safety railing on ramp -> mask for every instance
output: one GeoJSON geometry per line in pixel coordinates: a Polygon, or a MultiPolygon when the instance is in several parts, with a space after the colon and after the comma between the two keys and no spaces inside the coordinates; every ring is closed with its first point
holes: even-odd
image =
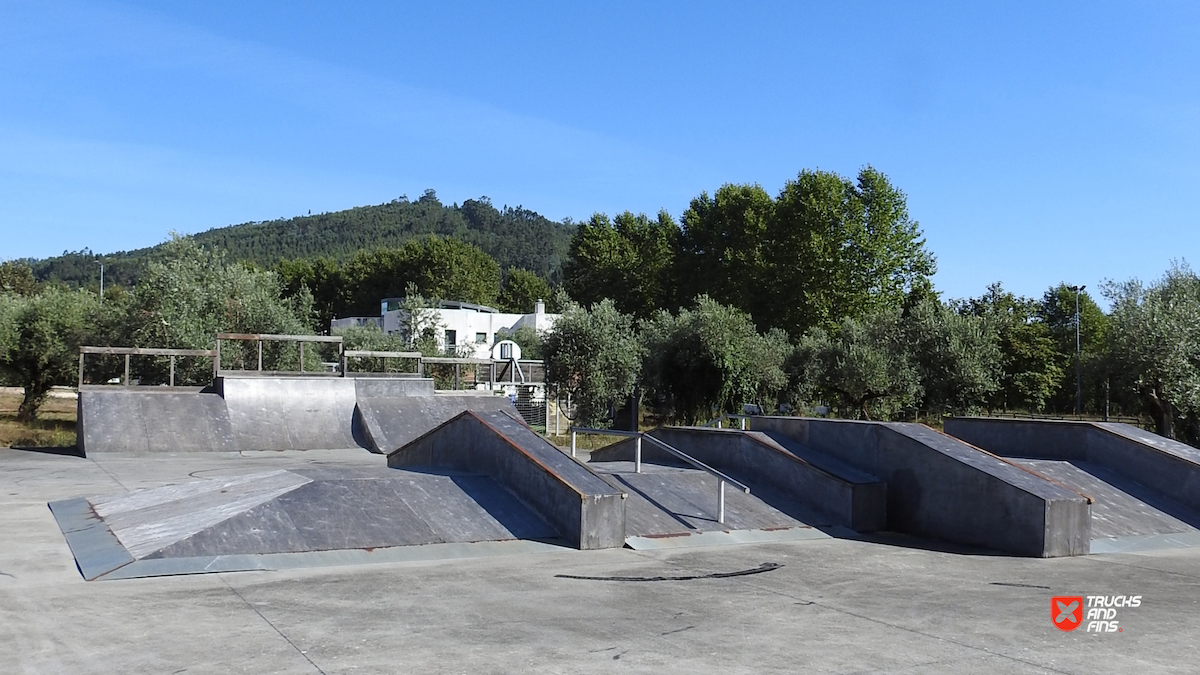
{"type": "Polygon", "coordinates": [[[642,473],[642,443],[643,439],[690,465],[715,477],[718,485],[717,504],[717,522],[723,524],[725,520],[725,487],[727,483],[747,494],[751,492],[750,488],[720,471],[647,433],[606,429],[576,427],[572,426],[570,430],[571,439],[570,448],[572,457],[576,457],[577,437],[579,433],[635,438],[635,473],[642,473]]]}

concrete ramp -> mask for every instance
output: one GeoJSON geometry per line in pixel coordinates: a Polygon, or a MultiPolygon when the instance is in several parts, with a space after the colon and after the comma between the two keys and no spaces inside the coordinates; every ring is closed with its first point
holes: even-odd
{"type": "Polygon", "coordinates": [[[240,450],[301,450],[367,447],[366,438],[354,429],[356,397],[355,379],[332,377],[227,377],[218,378],[216,387],[224,399],[234,437],[240,450]]]}
{"type": "Polygon", "coordinates": [[[491,395],[454,394],[404,395],[378,395],[392,392],[365,391],[360,388],[357,412],[371,448],[374,452],[385,454],[402,447],[445,422],[468,410],[484,413],[491,412],[503,412],[515,416],[519,414],[508,397],[491,395]]]}
{"type": "Polygon", "coordinates": [[[448,472],[432,473],[382,469],[330,469],[283,470],[196,481],[112,496],[66,500],[49,504],[86,580],[420,559],[457,556],[468,545],[506,546],[512,552],[527,550],[518,540],[551,541],[557,536],[553,528],[508,491],[486,476],[448,472]]]}
{"type": "Polygon", "coordinates": [[[85,386],[80,389],[77,407],[78,413],[77,446],[86,454],[117,452],[130,453],[171,452],[234,452],[238,451],[224,399],[212,392],[149,387],[139,388],[85,386]]]}
{"type": "Polygon", "coordinates": [[[529,505],[571,545],[581,549],[620,547],[625,543],[625,495],[586,466],[566,455],[524,424],[506,413],[466,411],[388,455],[388,467],[463,471],[487,475],[529,505]]]}
{"type": "MultiPolygon", "coordinates": [[[[753,495],[782,510],[806,515],[798,516],[810,523],[847,527],[863,533],[883,529],[886,524],[886,486],[880,479],[829,457],[820,455],[781,435],[697,427],[664,427],[649,433],[670,445],[750,486],[753,495]]],[[[591,462],[633,461],[633,442],[625,441],[591,453],[591,462]]],[[[651,443],[643,443],[643,460],[672,466],[677,460],[651,443]]]]}
{"type": "Polygon", "coordinates": [[[1087,554],[1090,548],[1090,498],[1045,476],[921,425],[805,418],[758,416],[750,418],[751,429],[782,435],[807,448],[884,480],[887,494],[886,518],[888,530],[1029,556],[1046,557],[1087,554]]]}
{"type": "Polygon", "coordinates": [[[1065,484],[1096,499],[1092,512],[1092,552],[1147,549],[1156,547],[1200,544],[1200,450],[1124,424],[1096,422],[986,418],[950,418],[944,423],[947,433],[1065,484]]]}

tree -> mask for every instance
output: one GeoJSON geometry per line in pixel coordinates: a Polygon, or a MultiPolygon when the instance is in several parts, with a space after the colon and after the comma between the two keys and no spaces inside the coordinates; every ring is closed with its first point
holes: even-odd
{"type": "Polygon", "coordinates": [[[928,414],[966,414],[984,406],[991,395],[999,389],[1002,372],[1002,357],[996,329],[981,317],[961,314],[935,300],[925,299],[901,317],[904,348],[909,354],[921,386],[916,407],[928,414]]]}
{"type": "Polygon", "coordinates": [[[1059,351],[1048,327],[1040,319],[1041,308],[1038,301],[1005,291],[1000,283],[990,284],[985,295],[956,303],[956,308],[960,313],[980,317],[998,334],[1002,372],[998,388],[987,401],[990,408],[1041,411],[1062,386],[1067,356],[1059,351]]]}
{"type": "Polygon", "coordinates": [[[689,299],[704,293],[719,302],[730,304],[761,317],[765,310],[764,293],[771,293],[765,282],[768,275],[767,251],[774,245],[768,234],[775,215],[775,202],[760,186],[725,184],[711,196],[704,192],[692,201],[682,217],[683,230],[678,240],[676,261],[682,296],[689,299]]]}
{"type": "Polygon", "coordinates": [[[510,313],[525,314],[532,312],[537,300],[553,302],[553,294],[552,290],[547,282],[533,273],[526,270],[509,267],[498,300],[498,307],[501,311],[510,313]]]}
{"type": "Polygon", "coordinates": [[[0,294],[12,294],[26,296],[34,294],[37,288],[37,282],[30,266],[23,261],[7,261],[0,264],[0,294]]]}
{"type": "Polygon", "coordinates": [[[643,378],[651,396],[660,401],[672,416],[688,424],[707,418],[715,411],[739,412],[745,403],[774,403],[776,395],[788,382],[783,366],[791,351],[786,334],[777,331],[765,336],[758,334],[748,313],[700,295],[692,309],[681,309],[676,316],[662,310],[653,319],[642,323],[644,347],[643,378]]]}
{"type": "Polygon", "coordinates": [[[1115,385],[1140,398],[1155,422],[1157,433],[1168,438],[1175,438],[1179,421],[1186,427],[1188,440],[1196,443],[1200,413],[1200,280],[1186,264],[1174,264],[1164,277],[1152,286],[1146,287],[1136,280],[1107,284],[1104,290],[1112,305],[1110,333],[1111,357],[1115,385]]]}
{"type": "Polygon", "coordinates": [[[444,329],[440,314],[436,308],[437,301],[427,298],[420,293],[415,283],[411,282],[406,287],[404,298],[399,302],[400,318],[400,331],[399,336],[408,351],[419,351],[424,355],[431,356],[440,355],[437,340],[444,329]]]}
{"type": "Polygon", "coordinates": [[[36,295],[25,297],[9,294],[0,294],[0,369],[7,379],[24,387],[24,397],[18,409],[18,421],[31,421],[35,419],[39,408],[54,385],[69,385],[76,381],[80,346],[88,343],[100,306],[94,294],[83,290],[69,291],[52,285],[36,295]]]}
{"type": "Polygon", "coordinates": [[[502,330],[496,333],[496,340],[510,340],[516,343],[520,348],[523,359],[539,360],[543,359],[543,338],[534,327],[527,325],[521,325],[511,332],[502,330]]]}
{"type": "Polygon", "coordinates": [[[409,283],[415,284],[419,292],[424,296],[487,305],[495,305],[500,285],[500,269],[496,262],[479,248],[455,239],[429,238],[408,240],[399,248],[378,248],[358,251],[343,267],[348,297],[348,311],[361,316],[378,315],[381,299],[400,296],[409,283]]]}
{"type": "Polygon", "coordinates": [[[572,298],[584,304],[594,304],[605,298],[612,299],[617,310],[641,318],[649,317],[657,309],[673,301],[675,295],[672,263],[675,241],[679,235],[679,227],[664,210],[653,221],[643,214],[622,213],[612,220],[603,214],[596,214],[586,223],[580,225],[572,240],[569,259],[564,265],[564,287],[572,298]]]}
{"type": "MultiPolygon", "coordinates": [[[[222,253],[202,248],[189,238],[175,236],[166,248],[163,261],[151,263],[134,292],[130,309],[128,337],[135,346],[201,349],[212,349],[218,332],[292,334],[311,334],[312,296],[303,285],[295,296],[284,298],[279,277],[275,274],[228,262],[222,253]]],[[[294,344],[270,343],[263,346],[268,369],[295,370],[299,367],[298,352],[294,344]]],[[[179,367],[183,380],[202,381],[211,374],[211,364],[190,362],[179,367]]],[[[249,345],[244,351],[231,344],[222,356],[246,368],[252,359],[249,345]]],[[[320,355],[309,349],[306,369],[319,367],[320,355]]],[[[147,374],[153,374],[155,366],[146,364],[147,374]]]]}
{"type": "Polygon", "coordinates": [[[619,312],[612,301],[605,299],[586,309],[574,303],[567,306],[544,341],[544,351],[547,382],[561,392],[571,395],[576,403],[575,423],[582,426],[605,427],[610,423],[610,411],[614,403],[628,396],[633,390],[640,371],[641,350],[631,316],[619,312]]]}
{"type": "Polygon", "coordinates": [[[346,283],[342,270],[335,260],[323,256],[310,259],[283,260],[276,264],[274,271],[279,277],[283,286],[283,293],[287,296],[294,296],[300,293],[302,287],[306,287],[313,296],[314,308],[312,329],[317,332],[327,332],[332,321],[346,304],[346,283]]]}
{"type": "Polygon", "coordinates": [[[876,310],[859,319],[846,318],[833,330],[817,327],[803,335],[789,364],[788,370],[794,378],[793,391],[797,401],[828,401],[836,404],[843,416],[853,415],[863,420],[888,417],[899,409],[911,406],[920,390],[919,374],[905,348],[899,308],[884,307],[876,310]]]}
{"type": "Polygon", "coordinates": [[[936,272],[934,258],[925,248],[918,223],[909,217],[905,195],[891,185],[886,176],[869,166],[859,172],[856,183],[830,172],[804,170],[784,187],[776,200],[774,216],[766,233],[766,262],[772,272],[768,279],[748,279],[767,298],[758,316],[761,325],[777,326],[797,334],[812,326],[831,328],[847,317],[861,317],[882,308],[902,305],[907,289],[936,272]]]}
{"type": "MultiPolygon", "coordinates": [[[[1074,411],[1076,395],[1076,292],[1064,283],[1046,290],[1039,307],[1039,320],[1046,326],[1058,352],[1067,356],[1057,393],[1050,401],[1060,411],[1074,411]]],[[[1107,316],[1085,290],[1079,294],[1079,334],[1081,361],[1080,368],[1084,378],[1081,384],[1084,408],[1095,410],[1107,377],[1103,373],[1103,359],[1107,344],[1107,316]]]]}

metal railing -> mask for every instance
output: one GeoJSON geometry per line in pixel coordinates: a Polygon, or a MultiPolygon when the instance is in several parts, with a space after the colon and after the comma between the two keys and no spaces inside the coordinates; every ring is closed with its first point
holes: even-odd
{"type": "Polygon", "coordinates": [[[730,484],[747,494],[751,492],[749,487],[710,466],[657,438],[647,433],[606,429],[583,428],[571,426],[571,456],[576,457],[576,433],[619,436],[635,438],[635,473],[641,473],[642,442],[643,438],[686,463],[715,477],[718,485],[717,506],[717,523],[725,524],[725,484],[730,484]]]}
{"type": "Polygon", "coordinates": [[[340,368],[342,377],[347,377],[349,362],[350,358],[407,359],[416,359],[416,377],[423,377],[423,355],[419,352],[405,352],[358,350],[343,350],[341,355],[340,368]]]}
{"type": "Polygon", "coordinates": [[[126,386],[131,386],[131,356],[169,357],[170,362],[169,371],[169,386],[174,386],[176,357],[198,357],[214,359],[214,375],[219,371],[219,350],[209,350],[124,347],[111,347],[81,346],[79,357],[78,384],[83,387],[84,381],[85,354],[100,355],[124,355],[124,373],[122,383],[126,386]]]}
{"type": "MultiPolygon", "coordinates": [[[[299,344],[299,372],[304,374],[304,344],[309,343],[323,343],[336,344],[338,348],[338,361],[341,362],[344,351],[342,336],[294,335],[217,333],[216,338],[217,375],[220,371],[219,366],[222,341],[250,341],[257,342],[257,372],[263,372],[263,342],[295,342],[299,344]]],[[[319,372],[310,371],[311,374],[319,374],[319,372]]]]}
{"type": "Polygon", "coordinates": [[[754,416],[739,414],[723,414],[701,426],[708,427],[714,427],[718,429],[722,429],[722,423],[727,420],[740,420],[740,430],[747,430],[747,419],[754,416]]]}

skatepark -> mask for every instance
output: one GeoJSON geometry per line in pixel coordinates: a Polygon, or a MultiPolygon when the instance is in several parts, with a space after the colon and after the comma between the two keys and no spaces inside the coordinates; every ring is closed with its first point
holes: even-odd
{"type": "Polygon", "coordinates": [[[682,672],[691,670],[859,672],[888,671],[1087,672],[1186,662],[1194,623],[1166,618],[1195,615],[1200,460],[1195,450],[1125,425],[972,418],[947,419],[944,434],[919,424],[740,415],[731,428],[671,427],[612,435],[609,444],[587,451],[555,446],[527,425],[505,395],[437,391],[427,378],[222,372],[206,387],[81,386],[77,453],[0,450],[0,475],[8,503],[1,526],[9,544],[0,558],[3,615],[27,621],[36,605],[33,631],[0,628],[25,671],[156,672],[166,664],[191,664],[201,672],[386,672],[399,654],[417,672],[544,670],[682,672]],[[1051,595],[1143,594],[1146,608],[1125,618],[1120,637],[1061,633],[1045,617],[1051,595]]]}

